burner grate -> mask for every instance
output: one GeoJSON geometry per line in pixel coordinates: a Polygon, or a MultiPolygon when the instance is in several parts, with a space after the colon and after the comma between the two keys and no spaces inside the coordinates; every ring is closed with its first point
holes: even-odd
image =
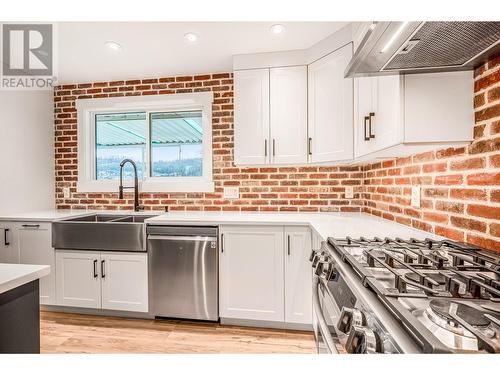
{"type": "Polygon", "coordinates": [[[387,270],[393,277],[392,287],[383,289],[384,294],[392,296],[419,295],[423,297],[428,296],[481,299],[493,299],[500,298],[500,259],[489,253],[479,248],[447,240],[439,241],[429,239],[419,240],[412,238],[408,240],[386,238],[382,239],[377,237],[370,239],[363,237],[356,239],[349,237],[343,239],[329,239],[329,241],[344,259],[357,269],[361,268],[365,270],[364,277],[371,277],[369,270],[380,268],[387,270]],[[357,249],[358,253],[362,253],[365,261],[360,267],[360,258],[352,255],[353,249],[357,249]]]}

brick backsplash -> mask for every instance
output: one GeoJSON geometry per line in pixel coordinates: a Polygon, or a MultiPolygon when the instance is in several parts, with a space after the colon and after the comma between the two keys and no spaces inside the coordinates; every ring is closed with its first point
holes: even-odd
{"type": "Polygon", "coordinates": [[[118,200],[118,193],[77,193],[77,132],[75,100],[80,99],[122,96],[155,95],[203,91],[214,92],[213,117],[213,169],[215,193],[142,193],[140,198],[147,210],[163,210],[166,205],[173,211],[288,211],[309,212],[362,211],[430,232],[500,251],[500,57],[498,56],[475,70],[475,114],[474,141],[469,147],[449,148],[401,158],[363,165],[299,166],[275,167],[271,166],[242,168],[233,165],[233,82],[231,73],[87,83],[58,86],[54,92],[55,112],[56,208],[93,209],[132,209],[132,195],[127,193],[124,200],[118,200]],[[422,187],[422,208],[410,207],[411,186],[422,187]],[[223,199],[222,192],[224,186],[240,186],[240,199],[223,199]],[[354,186],[354,199],[345,199],[345,186],[354,186]],[[70,187],[71,198],[64,198],[62,187],[70,187]]]}
{"type": "Polygon", "coordinates": [[[500,251],[500,99],[500,55],[475,70],[474,95],[475,115],[474,140],[468,147],[451,148],[370,164],[363,166],[364,177],[363,186],[364,211],[391,220],[457,240],[500,251]],[[410,206],[411,186],[421,186],[421,208],[414,208],[410,206]]]}
{"type": "Polygon", "coordinates": [[[141,193],[141,202],[147,210],[163,210],[166,205],[173,211],[299,211],[303,212],[360,211],[363,205],[361,198],[361,188],[363,174],[360,166],[303,166],[239,168],[234,166],[233,159],[233,81],[231,72],[190,76],[74,84],[59,86],[54,91],[55,113],[56,203],[57,208],[90,209],[105,209],[112,210],[133,208],[133,194],[125,194],[125,200],[119,200],[117,193],[76,193],[77,169],[77,125],[75,99],[116,97],[121,96],[156,95],[205,91],[214,92],[213,114],[213,176],[215,183],[215,193],[141,193]],[[240,186],[240,199],[223,199],[223,186],[240,186]],[[346,186],[353,186],[355,191],[355,199],[345,199],[344,191],[346,186]],[[62,187],[70,187],[71,198],[64,198],[62,187]]]}

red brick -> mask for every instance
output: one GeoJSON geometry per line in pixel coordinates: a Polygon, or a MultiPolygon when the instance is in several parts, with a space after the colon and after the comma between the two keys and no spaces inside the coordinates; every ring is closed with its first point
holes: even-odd
{"type": "Polygon", "coordinates": [[[489,206],[485,205],[472,204],[468,206],[467,212],[469,215],[486,218],[499,220],[500,216],[500,207],[489,206]]]}
{"type": "Polygon", "coordinates": [[[486,164],[484,158],[468,158],[470,159],[466,159],[454,162],[451,162],[450,167],[451,170],[462,170],[477,169],[484,168],[485,164],[486,164]]]}
{"type": "Polygon", "coordinates": [[[450,192],[450,197],[455,199],[464,200],[486,200],[487,195],[485,191],[484,190],[472,189],[466,189],[459,188],[455,189],[451,189],[450,192]]]}
{"type": "Polygon", "coordinates": [[[500,81],[500,70],[498,70],[481,78],[475,81],[474,86],[474,91],[477,92],[485,89],[500,81]]]}
{"type": "Polygon", "coordinates": [[[469,230],[472,230],[476,231],[485,232],[487,227],[485,223],[477,220],[467,218],[452,216],[450,219],[451,224],[457,227],[469,230]]]}
{"type": "Polygon", "coordinates": [[[498,86],[488,91],[487,95],[488,97],[488,102],[492,102],[498,100],[500,97],[500,86],[498,86]]]}
{"type": "Polygon", "coordinates": [[[414,155],[412,159],[414,163],[425,162],[434,160],[434,152],[432,151],[428,152],[414,155]]]}
{"type": "Polygon", "coordinates": [[[448,222],[448,215],[444,214],[428,212],[424,212],[423,216],[423,220],[438,223],[444,224],[448,222]]]}
{"type": "Polygon", "coordinates": [[[479,236],[471,234],[467,234],[467,242],[484,248],[500,252],[500,241],[479,236]]]}
{"type": "Polygon", "coordinates": [[[438,201],[435,202],[435,206],[434,208],[439,211],[451,212],[456,213],[463,213],[465,208],[464,204],[456,202],[438,201]]]}
{"type": "Polygon", "coordinates": [[[438,226],[436,226],[435,229],[435,233],[438,235],[457,241],[464,241],[464,232],[455,229],[438,226]]]}
{"type": "Polygon", "coordinates": [[[496,117],[500,116],[500,104],[495,104],[479,111],[475,112],[475,121],[478,122],[487,120],[496,117]]]}
{"type": "Polygon", "coordinates": [[[474,135],[473,135],[475,140],[479,139],[483,137],[484,137],[484,133],[486,125],[484,123],[483,125],[479,125],[474,127],[474,135]]]}
{"type": "Polygon", "coordinates": [[[491,193],[491,201],[494,202],[499,203],[500,201],[500,190],[492,190],[491,193]]]}
{"type": "Polygon", "coordinates": [[[477,108],[485,104],[485,97],[484,93],[482,93],[480,94],[475,96],[474,99],[474,108],[477,108]]]}
{"type": "Polygon", "coordinates": [[[437,151],[436,153],[436,157],[439,159],[451,157],[455,156],[464,155],[465,153],[465,148],[463,147],[459,147],[461,148],[450,148],[442,150],[437,151]]]}
{"type": "Polygon", "coordinates": [[[481,174],[476,174],[468,176],[467,179],[467,184],[470,185],[500,185],[500,173],[479,173],[481,174]]]}
{"type": "Polygon", "coordinates": [[[461,175],[439,175],[441,176],[436,176],[435,180],[435,184],[438,185],[458,185],[462,184],[463,180],[463,176],[461,175]]]}
{"type": "Polygon", "coordinates": [[[500,237],[500,224],[495,223],[491,223],[493,224],[490,224],[490,233],[491,235],[496,237],[500,237]]]}
{"type": "Polygon", "coordinates": [[[432,164],[427,164],[423,165],[423,171],[424,173],[443,172],[447,170],[447,163],[436,163],[432,164]]]}
{"type": "Polygon", "coordinates": [[[489,162],[492,167],[500,168],[500,152],[499,154],[493,155],[489,157],[489,162]]]}

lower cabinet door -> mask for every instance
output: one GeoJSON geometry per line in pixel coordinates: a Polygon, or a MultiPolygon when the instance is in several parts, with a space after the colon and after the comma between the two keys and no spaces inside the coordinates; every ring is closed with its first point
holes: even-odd
{"type": "Polygon", "coordinates": [[[108,252],[101,252],[101,258],[99,266],[99,272],[101,276],[102,284],[102,308],[104,309],[143,312],[148,312],[148,276],[147,253],[130,253],[108,252]]]}
{"type": "Polygon", "coordinates": [[[91,308],[101,308],[101,280],[99,271],[100,261],[100,253],[96,251],[58,251],[56,253],[56,279],[57,301],[57,305],[91,308]]]}
{"type": "Polygon", "coordinates": [[[19,249],[15,232],[15,223],[0,222],[0,263],[19,263],[19,249]]]}
{"type": "Polygon", "coordinates": [[[306,227],[287,227],[285,230],[285,322],[289,323],[312,324],[312,275],[309,257],[311,252],[312,242],[310,229],[306,227]]]}
{"type": "Polygon", "coordinates": [[[251,320],[278,321],[284,322],[284,286],[283,263],[283,226],[229,226],[220,228],[220,308],[220,318],[233,318],[251,320]]]}
{"type": "Polygon", "coordinates": [[[16,230],[20,256],[20,264],[37,264],[50,266],[50,274],[40,279],[40,304],[47,305],[52,305],[56,304],[56,282],[55,255],[51,240],[51,223],[26,223],[18,225],[16,230]]]}

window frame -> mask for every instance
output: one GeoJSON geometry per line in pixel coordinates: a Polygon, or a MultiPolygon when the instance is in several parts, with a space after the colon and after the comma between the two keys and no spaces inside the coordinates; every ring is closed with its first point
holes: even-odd
{"type": "MultiPolygon", "coordinates": [[[[120,97],[76,100],[77,118],[78,156],[78,171],[77,192],[118,192],[119,180],[96,180],[95,118],[97,114],[123,113],[130,112],[145,112],[147,121],[146,174],[145,180],[139,180],[139,188],[141,192],[157,193],[176,192],[214,192],[212,158],[212,114],[213,92],[201,92],[197,93],[170,94],[166,95],[120,97]],[[202,176],[170,177],[150,177],[151,149],[151,138],[150,119],[151,113],[193,111],[202,110],[203,144],[202,176]]],[[[125,179],[124,184],[131,185],[133,181],[125,179]]]]}

